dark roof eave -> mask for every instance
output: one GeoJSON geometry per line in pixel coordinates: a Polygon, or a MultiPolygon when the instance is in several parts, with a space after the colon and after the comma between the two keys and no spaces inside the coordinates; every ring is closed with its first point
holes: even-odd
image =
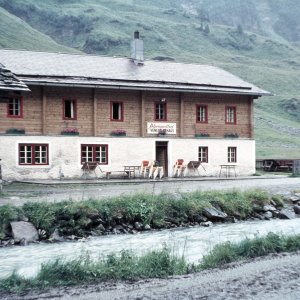
{"type": "Polygon", "coordinates": [[[253,92],[246,90],[240,91],[224,90],[212,89],[214,88],[208,89],[200,89],[189,87],[184,88],[168,87],[162,87],[140,86],[130,86],[115,84],[108,85],[102,84],[71,83],[59,82],[35,81],[31,81],[22,79],[29,85],[43,86],[51,86],[70,87],[93,88],[110,89],[127,90],[162,91],[182,92],[195,93],[209,93],[228,94],[247,95],[256,97],[267,96],[271,96],[272,94],[267,92],[257,93],[258,92],[253,92]]]}

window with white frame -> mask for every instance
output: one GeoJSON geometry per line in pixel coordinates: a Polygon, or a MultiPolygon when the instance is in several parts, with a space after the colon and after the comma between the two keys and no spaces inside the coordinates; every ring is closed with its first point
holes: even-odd
{"type": "Polygon", "coordinates": [[[76,120],[77,116],[77,105],[76,100],[63,99],[63,119],[65,119],[76,120]]]}
{"type": "Polygon", "coordinates": [[[237,148],[235,147],[228,147],[228,163],[236,163],[237,161],[237,148]]]}
{"type": "Polygon", "coordinates": [[[7,116],[10,117],[21,118],[22,116],[22,108],[23,110],[22,103],[22,98],[20,97],[13,97],[8,100],[7,112],[7,116]]]}
{"type": "Polygon", "coordinates": [[[202,147],[200,146],[198,150],[198,160],[201,162],[208,163],[208,147],[202,147]]]}
{"type": "Polygon", "coordinates": [[[225,116],[226,124],[236,124],[236,107],[231,106],[227,106],[225,110],[225,116]]]}
{"type": "Polygon", "coordinates": [[[196,122],[199,123],[207,123],[208,121],[208,116],[207,105],[197,105],[196,108],[196,122]]]}
{"type": "Polygon", "coordinates": [[[165,102],[158,102],[160,103],[155,103],[155,120],[160,121],[166,121],[167,119],[167,107],[165,102]]]}
{"type": "Polygon", "coordinates": [[[108,145],[85,144],[84,144],[82,145],[81,146],[81,161],[82,163],[87,162],[97,162],[100,164],[108,164],[108,145]]]}
{"type": "Polygon", "coordinates": [[[48,153],[49,149],[48,144],[19,144],[19,165],[47,165],[49,164],[48,157],[48,153]]]}
{"type": "Polygon", "coordinates": [[[111,102],[111,121],[123,121],[123,103],[121,102],[111,102]]]}

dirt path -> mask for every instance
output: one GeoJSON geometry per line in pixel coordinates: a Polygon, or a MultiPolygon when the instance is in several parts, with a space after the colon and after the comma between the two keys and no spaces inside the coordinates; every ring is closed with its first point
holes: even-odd
{"type": "Polygon", "coordinates": [[[265,189],[273,193],[288,193],[294,190],[300,190],[300,178],[282,177],[276,177],[270,178],[253,177],[248,179],[238,179],[228,180],[224,179],[187,181],[189,180],[169,181],[156,181],[128,183],[105,184],[101,183],[95,184],[48,185],[30,184],[13,184],[4,187],[4,192],[0,198],[0,205],[10,203],[16,205],[21,205],[29,201],[59,201],[72,199],[73,201],[92,199],[90,198],[99,199],[123,195],[128,195],[138,193],[152,193],[156,194],[163,193],[173,193],[213,190],[221,190],[237,188],[241,189],[260,188],[265,189]]]}
{"type": "Polygon", "coordinates": [[[17,300],[21,299],[25,300],[42,299],[85,300],[95,300],[104,299],[111,300],[115,299],[122,300],[162,299],[166,300],[201,299],[211,300],[232,299],[254,299],[293,300],[300,299],[300,252],[293,254],[274,255],[263,259],[257,259],[251,262],[237,263],[231,265],[225,269],[208,271],[192,275],[174,277],[167,279],[160,279],[140,281],[135,283],[115,283],[102,284],[91,286],[84,286],[73,288],[68,288],[54,289],[50,291],[37,294],[33,293],[19,297],[10,296],[1,298],[4,300],[13,299],[17,300]]]}

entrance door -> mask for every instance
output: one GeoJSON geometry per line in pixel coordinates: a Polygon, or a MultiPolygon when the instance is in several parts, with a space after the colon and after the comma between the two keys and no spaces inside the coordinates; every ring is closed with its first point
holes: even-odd
{"type": "Polygon", "coordinates": [[[158,161],[160,166],[162,166],[164,169],[164,173],[167,178],[168,174],[168,142],[156,142],[156,161],[158,161]]]}

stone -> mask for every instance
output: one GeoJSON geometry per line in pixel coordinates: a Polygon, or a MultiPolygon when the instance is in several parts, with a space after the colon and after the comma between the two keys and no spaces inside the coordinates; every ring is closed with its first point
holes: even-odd
{"type": "Polygon", "coordinates": [[[253,211],[257,212],[261,212],[262,211],[262,207],[259,205],[255,203],[254,203],[252,207],[253,209],[253,211]]]}
{"type": "Polygon", "coordinates": [[[266,211],[263,215],[265,220],[270,220],[273,216],[272,212],[270,211],[266,211]]]}
{"type": "Polygon", "coordinates": [[[151,228],[149,224],[147,224],[144,226],[144,230],[151,230],[151,228]]]}
{"type": "Polygon", "coordinates": [[[266,212],[274,211],[277,209],[272,205],[264,205],[262,209],[265,213],[266,212]]]}
{"type": "Polygon", "coordinates": [[[298,202],[299,200],[300,202],[300,197],[293,195],[295,196],[291,196],[287,199],[290,201],[294,203],[298,202]]]}
{"type": "Polygon", "coordinates": [[[294,211],[292,211],[288,209],[283,209],[281,210],[280,210],[278,215],[280,219],[294,219],[296,217],[294,211]]]}
{"type": "Polygon", "coordinates": [[[115,228],[116,230],[121,231],[124,229],[122,225],[116,225],[115,228]]]}
{"type": "Polygon", "coordinates": [[[208,219],[213,220],[224,220],[228,217],[227,214],[219,210],[214,207],[207,207],[203,209],[203,215],[207,217],[208,219]]]}
{"type": "Polygon", "coordinates": [[[213,225],[214,224],[210,221],[206,221],[208,222],[204,222],[200,223],[200,226],[207,227],[209,227],[213,225]]]}
{"type": "Polygon", "coordinates": [[[98,225],[96,229],[102,232],[105,232],[106,229],[105,228],[101,223],[100,225],[98,225]]]}
{"type": "Polygon", "coordinates": [[[26,239],[22,239],[20,242],[20,245],[23,246],[27,246],[28,244],[28,243],[26,239]]]}
{"type": "Polygon", "coordinates": [[[35,228],[33,224],[29,222],[19,221],[17,222],[12,222],[10,223],[12,230],[12,235],[15,241],[20,241],[23,239],[25,239],[28,243],[37,241],[39,237],[37,229],[35,228]]]}
{"type": "Polygon", "coordinates": [[[135,222],[134,224],[134,228],[137,230],[141,230],[142,228],[142,224],[139,222],[135,222]]]}
{"type": "Polygon", "coordinates": [[[300,215],[300,206],[298,205],[296,205],[293,207],[295,214],[300,215]]]}
{"type": "Polygon", "coordinates": [[[61,242],[65,241],[64,237],[60,236],[58,229],[55,229],[53,233],[51,235],[49,239],[52,241],[57,242],[61,242]]]}
{"type": "Polygon", "coordinates": [[[194,220],[198,223],[206,222],[207,221],[207,217],[204,216],[200,214],[198,216],[197,214],[194,218],[194,220]]]}
{"type": "Polygon", "coordinates": [[[263,220],[264,220],[264,216],[260,215],[262,214],[254,213],[253,215],[256,219],[263,220]]]}

